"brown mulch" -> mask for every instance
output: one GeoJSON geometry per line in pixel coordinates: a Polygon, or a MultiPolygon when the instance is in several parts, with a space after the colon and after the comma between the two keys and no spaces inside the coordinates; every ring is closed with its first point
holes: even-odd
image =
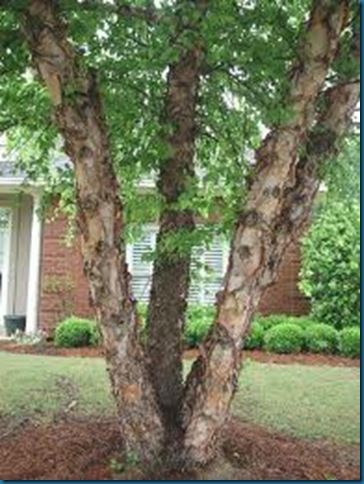
{"type": "MultiPolygon", "coordinates": [[[[290,364],[294,363],[306,365],[320,365],[355,367],[360,367],[360,359],[346,358],[334,355],[312,354],[305,353],[281,355],[254,350],[255,351],[243,351],[243,359],[249,359],[265,363],[290,364]]],[[[57,348],[50,342],[43,344],[33,345],[21,344],[9,341],[0,341],[0,351],[6,351],[14,353],[43,355],[54,356],[100,357],[104,357],[104,352],[102,347],[64,348],[57,348]]],[[[187,350],[184,354],[185,359],[190,359],[195,358],[198,354],[198,350],[187,350]]]]}
{"type": "Polygon", "coordinates": [[[0,351],[7,351],[13,353],[28,354],[52,356],[81,357],[104,357],[104,352],[102,347],[93,347],[71,348],[57,348],[50,342],[32,345],[30,344],[22,344],[6,340],[4,341],[0,341],[0,351]]]}
{"type": "MultiPolygon", "coordinates": [[[[35,424],[25,420],[21,425],[6,432],[6,425],[0,425],[0,477],[5,480],[108,480],[121,477],[125,480],[149,480],[135,470],[121,476],[113,476],[110,464],[111,459],[121,455],[122,445],[119,431],[115,420],[90,418],[81,420],[64,420],[45,425],[35,424]]],[[[244,423],[235,418],[225,427],[221,454],[206,467],[187,474],[177,473],[153,477],[165,480],[172,478],[178,480],[207,480],[211,479],[244,480],[324,480],[329,479],[360,480],[359,457],[360,453],[359,446],[338,447],[324,442],[310,442],[281,435],[251,424],[244,423]]]]}

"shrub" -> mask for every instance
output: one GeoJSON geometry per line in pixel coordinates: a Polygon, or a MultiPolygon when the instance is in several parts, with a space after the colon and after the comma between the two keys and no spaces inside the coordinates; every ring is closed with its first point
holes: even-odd
{"type": "Polygon", "coordinates": [[[247,336],[243,344],[243,348],[249,350],[258,349],[262,348],[264,336],[264,330],[263,326],[259,323],[257,322],[253,322],[251,326],[247,336]]]}
{"type": "Polygon", "coordinates": [[[337,202],[321,209],[308,234],[303,241],[301,279],[299,286],[303,293],[311,299],[312,312],[314,317],[321,323],[326,323],[338,329],[350,326],[358,326],[360,321],[360,207],[354,204],[349,207],[337,202]]]}
{"type": "Polygon", "coordinates": [[[60,323],[57,327],[55,331],[54,341],[56,346],[63,347],[71,347],[94,346],[98,345],[101,339],[101,335],[95,322],[90,320],[71,316],[60,323]]]}
{"type": "Polygon", "coordinates": [[[264,330],[268,330],[273,327],[285,323],[295,324],[303,328],[307,327],[315,322],[311,315],[303,316],[292,316],[280,314],[274,314],[267,316],[258,316],[253,320],[258,323],[262,326],[264,330]]]}
{"type": "Polygon", "coordinates": [[[305,330],[306,329],[312,325],[317,324],[319,323],[310,315],[306,315],[304,316],[289,316],[287,322],[298,325],[300,327],[305,330]]]}
{"type": "Polygon", "coordinates": [[[287,316],[282,314],[271,314],[273,315],[264,316],[258,315],[254,318],[254,322],[259,323],[263,330],[268,330],[273,327],[278,325],[281,324],[286,321],[287,316]]]}
{"type": "Polygon", "coordinates": [[[193,305],[189,305],[187,310],[186,321],[184,336],[184,343],[188,348],[192,348],[197,346],[204,339],[208,332],[213,322],[215,312],[215,308],[213,306],[193,305]]]}
{"type": "Polygon", "coordinates": [[[304,332],[298,325],[290,323],[283,323],[269,329],[265,334],[264,337],[263,347],[265,351],[280,353],[295,353],[300,352],[304,344],[304,332]]]}
{"type": "Polygon", "coordinates": [[[307,350],[313,353],[335,353],[338,348],[339,342],[339,335],[338,331],[331,326],[324,324],[312,324],[306,328],[305,333],[305,346],[307,350]]]}
{"type": "Polygon", "coordinates": [[[340,333],[340,347],[339,345],[341,355],[348,357],[360,357],[360,328],[352,327],[354,328],[347,328],[343,329],[340,333]]]}

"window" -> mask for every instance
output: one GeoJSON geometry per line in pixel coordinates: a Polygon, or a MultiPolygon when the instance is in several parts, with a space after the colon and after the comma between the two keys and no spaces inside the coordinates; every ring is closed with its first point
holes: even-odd
{"type": "MultiPolygon", "coordinates": [[[[199,247],[193,250],[192,265],[192,279],[189,298],[190,302],[205,304],[213,303],[215,300],[215,294],[221,288],[225,266],[225,261],[227,252],[225,242],[220,239],[215,239],[208,248],[203,248],[199,247]]],[[[127,247],[127,257],[129,269],[133,276],[132,283],[134,297],[141,302],[148,302],[152,277],[153,263],[145,258],[153,251],[156,242],[157,228],[149,226],[142,238],[127,247]]]]}
{"type": "Polygon", "coordinates": [[[214,303],[216,293],[221,289],[225,270],[226,246],[225,241],[216,237],[208,248],[198,248],[193,250],[192,273],[192,283],[190,289],[190,302],[206,304],[214,303]]]}
{"type": "Polygon", "coordinates": [[[144,235],[136,242],[128,246],[127,253],[127,260],[132,277],[132,286],[134,297],[141,302],[148,302],[151,285],[152,272],[153,268],[153,263],[145,258],[152,252],[155,246],[157,230],[152,228],[148,227],[144,235]]]}

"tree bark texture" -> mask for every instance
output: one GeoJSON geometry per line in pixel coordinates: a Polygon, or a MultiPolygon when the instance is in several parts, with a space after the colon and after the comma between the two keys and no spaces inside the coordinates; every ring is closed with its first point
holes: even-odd
{"type": "MultiPolygon", "coordinates": [[[[246,209],[237,222],[231,248],[230,257],[223,290],[218,298],[216,316],[213,329],[192,369],[187,381],[184,406],[185,450],[190,461],[202,463],[211,457],[216,439],[225,420],[236,388],[241,358],[241,343],[263,290],[274,281],[281,259],[288,244],[299,232],[301,226],[307,221],[318,184],[313,173],[309,168],[316,158],[317,139],[313,144],[311,154],[299,160],[297,156],[299,145],[303,143],[314,120],[316,99],[322,88],[331,62],[337,50],[340,34],[346,22],[348,4],[344,1],[332,2],[323,0],[315,2],[299,54],[300,60],[292,72],[289,100],[293,111],[292,119],[270,133],[257,151],[255,177],[248,194],[246,209]]],[[[343,116],[340,126],[344,124],[352,106],[348,99],[343,95],[339,102],[336,96],[321,122],[336,134],[339,125],[332,124],[331,115],[343,116]]]]}
{"type": "Polygon", "coordinates": [[[169,67],[165,108],[163,123],[168,131],[172,131],[165,139],[169,153],[167,159],[161,160],[157,188],[163,199],[163,208],[160,215],[159,226],[147,321],[147,350],[150,362],[150,370],[152,379],[170,436],[166,438],[170,441],[177,439],[181,403],[183,394],[182,355],[182,341],[190,278],[191,249],[185,249],[182,253],[177,250],[165,250],[165,242],[172,236],[179,236],[183,232],[191,232],[194,228],[194,220],[192,210],[178,208],[179,198],[185,192],[188,181],[194,177],[195,140],[197,129],[196,108],[201,69],[204,53],[203,44],[199,30],[207,9],[208,2],[200,0],[194,5],[197,12],[196,19],[187,25],[178,17],[175,44],[179,52],[179,59],[169,67]],[[189,47],[179,46],[179,37],[188,31],[194,32],[196,37],[189,47]]]}
{"type": "Polygon", "coordinates": [[[150,459],[161,453],[164,435],[160,412],[149,376],[143,351],[137,337],[137,319],[130,289],[130,277],[127,270],[124,247],[121,242],[123,221],[123,212],[120,196],[120,188],[112,164],[102,109],[95,76],[78,65],[72,46],[66,39],[65,27],[54,9],[55,2],[51,0],[31,0],[24,22],[23,28],[34,62],[54,104],[54,120],[63,137],[67,154],[74,163],[75,170],[77,202],[77,221],[80,233],[85,274],[89,282],[92,300],[100,322],[106,353],[106,358],[123,434],[127,445],[145,459],[150,459]]]}

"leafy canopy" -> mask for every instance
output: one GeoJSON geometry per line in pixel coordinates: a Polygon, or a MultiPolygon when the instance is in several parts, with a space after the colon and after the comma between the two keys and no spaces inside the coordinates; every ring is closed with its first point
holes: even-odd
{"type": "MultiPolygon", "coordinates": [[[[230,232],[237,214],[243,206],[252,151],[258,146],[263,128],[270,128],[290,114],[285,102],[288,87],[287,72],[297,55],[297,42],[308,15],[311,2],[307,0],[284,1],[280,0],[263,0],[256,2],[212,0],[200,31],[204,45],[205,57],[198,100],[198,130],[196,144],[196,178],[191,178],[186,191],[178,201],[179,208],[190,208],[203,220],[210,221],[217,209],[221,217],[219,223],[208,223],[196,231],[189,243],[197,244],[207,242],[213,232],[230,232]]],[[[96,73],[101,92],[115,169],[122,182],[122,195],[127,208],[128,236],[138,235],[141,223],[156,217],[164,202],[156,193],[141,197],[137,185],[138,180],[156,173],[168,154],[164,135],[172,128],[164,123],[164,103],[167,86],[168,67],[175,61],[181,51],[196,40],[196,32],[189,28],[177,37],[177,18],[183,18],[186,24],[196,16],[195,2],[181,2],[137,0],[133,2],[60,0],[57,4],[60,15],[66,24],[69,38],[79,55],[78,61],[84,69],[91,69],[96,73]],[[148,15],[133,15],[133,10],[143,9],[148,15]]],[[[52,161],[55,151],[63,152],[52,123],[52,110],[49,98],[34,69],[19,26],[26,1],[10,0],[0,11],[0,132],[7,132],[11,150],[16,151],[18,160],[30,178],[43,178],[47,181],[46,200],[55,193],[61,196],[61,207],[72,215],[74,182],[72,169],[64,163],[56,167],[52,161]]],[[[342,59],[330,73],[331,79],[339,78],[350,69],[343,49],[342,59]]],[[[64,95],[72,97],[78,86],[70,86],[64,95]]]]}

